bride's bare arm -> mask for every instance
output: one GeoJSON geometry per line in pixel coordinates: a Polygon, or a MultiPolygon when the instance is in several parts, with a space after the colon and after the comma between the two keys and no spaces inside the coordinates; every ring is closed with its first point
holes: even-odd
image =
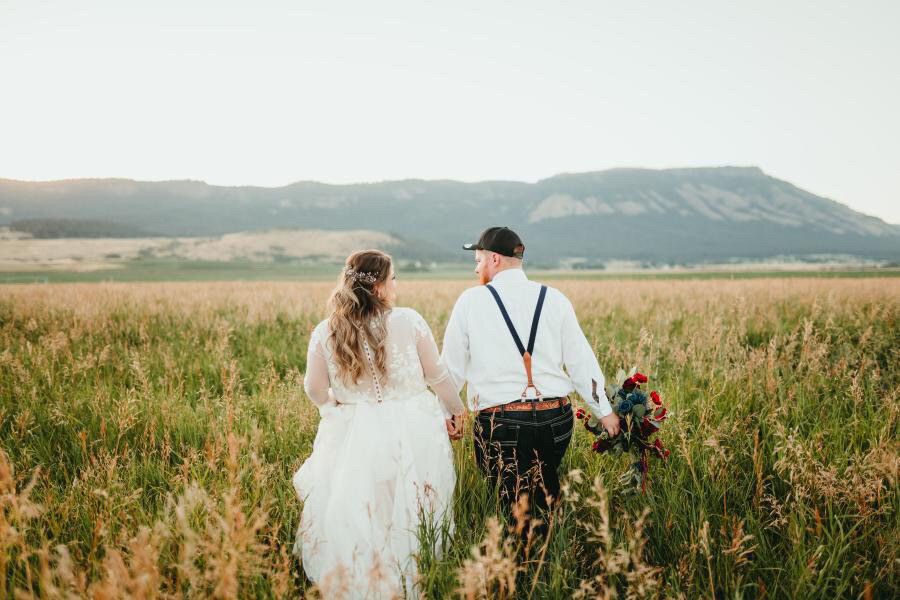
{"type": "Polygon", "coordinates": [[[446,366],[441,359],[433,335],[423,320],[419,326],[415,327],[416,346],[426,382],[434,390],[440,401],[446,417],[449,419],[451,415],[460,415],[464,412],[464,408],[455,385],[446,366]]]}
{"type": "Polygon", "coordinates": [[[314,337],[311,341],[308,351],[307,360],[307,369],[304,381],[304,389],[308,397],[318,406],[322,406],[335,402],[329,393],[330,385],[326,360],[319,345],[318,337],[314,337]]]}

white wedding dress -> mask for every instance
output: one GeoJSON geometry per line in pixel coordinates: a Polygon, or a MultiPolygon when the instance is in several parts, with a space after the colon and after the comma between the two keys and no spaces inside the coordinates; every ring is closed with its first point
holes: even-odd
{"type": "Polygon", "coordinates": [[[456,479],[445,421],[452,414],[462,414],[463,407],[449,374],[440,359],[433,335],[422,317],[410,308],[393,308],[387,315],[387,382],[382,386],[371,378],[374,368],[369,351],[369,371],[356,385],[345,385],[337,376],[331,352],[327,320],[319,324],[312,333],[309,347],[305,390],[319,408],[321,417],[311,455],[293,476],[293,484],[304,505],[294,548],[310,580],[316,583],[325,598],[384,598],[417,596],[415,554],[419,549],[418,529],[423,516],[439,533],[445,524],[452,530],[451,502],[456,479]]]}

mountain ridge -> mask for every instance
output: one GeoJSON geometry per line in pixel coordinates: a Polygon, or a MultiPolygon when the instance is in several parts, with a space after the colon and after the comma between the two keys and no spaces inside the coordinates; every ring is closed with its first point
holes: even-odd
{"type": "Polygon", "coordinates": [[[332,230],[373,229],[404,240],[429,257],[460,258],[457,248],[489,225],[502,224],[518,229],[531,249],[547,261],[615,259],[642,259],[669,262],[835,253],[895,260],[900,257],[900,227],[770,176],[754,165],[662,169],[622,168],[576,173],[562,173],[532,182],[496,180],[476,182],[415,179],[346,184],[299,181],[282,186],[218,186],[198,180],[143,181],[121,178],[92,178],[35,182],[0,179],[0,223],[32,218],[103,219],[175,236],[216,235],[278,227],[332,230]]]}

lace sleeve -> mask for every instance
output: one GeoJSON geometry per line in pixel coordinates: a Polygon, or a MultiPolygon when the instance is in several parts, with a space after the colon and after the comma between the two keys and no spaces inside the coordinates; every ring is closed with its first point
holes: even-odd
{"type": "Polygon", "coordinates": [[[317,326],[311,337],[307,357],[307,368],[304,380],[304,390],[314,404],[320,407],[335,402],[330,392],[330,384],[326,359],[322,343],[321,328],[317,326]]]}
{"type": "Polygon", "coordinates": [[[440,357],[432,332],[422,317],[415,312],[414,321],[414,332],[417,351],[422,367],[425,380],[438,396],[446,418],[452,415],[460,415],[465,411],[456,388],[451,378],[449,371],[440,357]]]}

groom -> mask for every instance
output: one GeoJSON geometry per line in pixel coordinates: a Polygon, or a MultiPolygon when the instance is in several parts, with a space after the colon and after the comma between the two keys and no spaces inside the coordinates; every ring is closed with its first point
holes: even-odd
{"type": "Polygon", "coordinates": [[[529,492],[536,508],[548,509],[548,497],[559,498],[560,486],[557,471],[572,436],[574,416],[568,395],[576,390],[612,437],[619,431],[619,421],[605,396],[603,375],[596,358],[579,325],[572,304],[560,291],[529,280],[522,269],[525,247],[518,235],[507,227],[492,227],[483,232],[477,243],[462,246],[475,252],[475,272],[483,285],[466,290],[456,302],[444,335],[442,357],[458,389],[466,382],[469,407],[476,413],[474,431],[476,461],[492,487],[499,481],[501,500],[506,508],[514,504],[521,492],[529,492]]]}

